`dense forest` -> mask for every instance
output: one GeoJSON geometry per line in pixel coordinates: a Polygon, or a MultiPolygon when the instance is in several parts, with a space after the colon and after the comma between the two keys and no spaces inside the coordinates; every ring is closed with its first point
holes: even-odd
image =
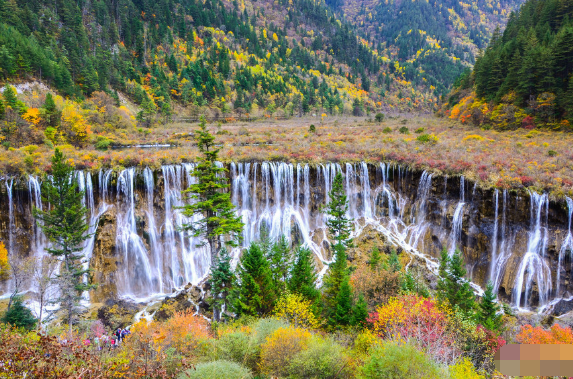
{"type": "Polygon", "coordinates": [[[520,4],[520,0],[480,1],[468,3],[448,0],[414,1],[361,1],[347,0],[345,1],[328,1],[329,4],[357,26],[359,32],[382,56],[398,61],[403,68],[406,80],[413,82],[415,86],[430,85],[436,88],[435,94],[445,94],[455,80],[469,65],[473,64],[478,50],[485,47],[495,28],[504,22],[512,10],[520,4]]]}
{"type": "Polygon", "coordinates": [[[126,95],[142,108],[144,117],[160,112],[168,117],[178,105],[195,108],[206,106],[218,113],[262,113],[272,115],[277,111],[290,115],[314,112],[362,114],[383,104],[411,109],[431,107],[434,100],[429,87],[415,91],[394,62],[382,59],[368,44],[361,43],[351,25],[340,21],[324,3],[305,0],[281,0],[278,7],[271,3],[180,0],[142,1],[130,0],[79,2],[66,0],[48,1],[0,1],[0,81],[12,83],[40,77],[63,95],[75,98],[90,97],[94,92],[103,91],[118,99],[118,93],[126,95]]]}
{"type": "Polygon", "coordinates": [[[478,57],[473,72],[466,72],[459,80],[449,101],[452,108],[450,118],[462,117],[477,124],[492,124],[504,128],[521,127],[532,128],[537,124],[567,129],[573,118],[573,83],[571,79],[573,72],[573,23],[569,20],[573,13],[573,6],[569,1],[551,0],[549,1],[529,1],[523,5],[519,12],[511,15],[506,28],[502,34],[498,29],[494,34],[487,49],[478,57]]]}

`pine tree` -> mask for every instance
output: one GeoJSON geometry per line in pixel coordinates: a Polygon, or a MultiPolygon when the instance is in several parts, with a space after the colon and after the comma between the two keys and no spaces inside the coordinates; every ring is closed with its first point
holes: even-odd
{"type": "Polygon", "coordinates": [[[450,261],[447,251],[444,248],[441,253],[440,260],[438,275],[439,276],[436,291],[437,289],[437,297],[439,302],[444,303],[448,299],[447,295],[448,291],[448,272],[450,261]]]}
{"type": "Polygon", "coordinates": [[[230,187],[228,178],[224,175],[227,169],[217,166],[218,153],[220,149],[215,148],[214,137],[207,131],[205,119],[201,116],[200,129],[196,131],[195,138],[202,156],[193,173],[197,180],[197,184],[193,184],[184,192],[193,203],[183,206],[183,214],[190,218],[197,214],[204,216],[199,220],[183,225],[182,229],[189,231],[196,237],[204,237],[209,245],[211,254],[211,267],[215,266],[216,259],[223,244],[222,237],[229,235],[230,239],[224,243],[229,246],[237,246],[237,240],[240,240],[243,226],[240,216],[236,216],[229,192],[225,192],[230,187]]]}
{"type": "Polygon", "coordinates": [[[351,297],[352,293],[348,275],[346,275],[341,282],[339,290],[335,298],[334,302],[335,306],[334,311],[329,318],[329,324],[336,327],[341,326],[345,326],[350,325],[352,318],[352,304],[351,297]]]}
{"type": "Polygon", "coordinates": [[[3,94],[4,101],[6,106],[8,106],[17,111],[18,109],[18,101],[16,93],[16,91],[13,86],[7,85],[6,85],[4,89],[3,94]]]}
{"type": "Polygon", "coordinates": [[[351,326],[359,326],[363,325],[366,321],[368,314],[367,303],[362,293],[360,293],[357,301],[355,305],[353,306],[352,311],[351,326]]]}
{"type": "Polygon", "coordinates": [[[5,106],[3,101],[0,101],[0,119],[1,121],[4,117],[5,113],[5,106]]]}
{"type": "Polygon", "coordinates": [[[306,247],[298,247],[295,251],[295,255],[292,267],[290,271],[290,276],[288,280],[288,287],[289,291],[300,294],[312,302],[312,309],[314,314],[318,316],[320,306],[319,301],[320,293],[316,286],[317,275],[314,263],[313,255],[310,249],[306,247]]]}
{"type": "Polygon", "coordinates": [[[52,94],[48,92],[46,96],[44,104],[42,108],[43,110],[43,116],[48,126],[55,127],[59,125],[60,119],[60,113],[57,108],[53,98],[52,94]]]}
{"type": "Polygon", "coordinates": [[[40,227],[51,244],[46,251],[63,261],[63,266],[57,279],[60,290],[60,297],[57,301],[66,312],[68,324],[71,332],[72,324],[80,309],[80,303],[82,292],[94,289],[94,285],[87,284],[84,280],[85,276],[89,271],[83,268],[82,263],[83,256],[82,251],[84,242],[90,237],[88,230],[89,226],[86,220],[87,210],[83,203],[84,192],[79,190],[73,167],[68,163],[66,157],[56,148],[52,161],[52,180],[44,180],[42,195],[45,202],[51,204],[51,208],[46,211],[34,208],[33,213],[40,227]]]}
{"type": "Polygon", "coordinates": [[[327,313],[327,317],[331,323],[337,319],[336,313],[338,313],[340,308],[345,309],[350,302],[350,291],[342,288],[345,283],[348,284],[348,274],[346,250],[352,243],[350,238],[351,228],[351,222],[346,215],[348,208],[348,203],[347,198],[344,192],[342,175],[339,171],[335,176],[332,189],[329,194],[330,200],[325,209],[328,216],[326,224],[329,230],[330,235],[334,241],[333,248],[335,257],[334,262],[330,265],[329,270],[324,280],[324,287],[325,309],[327,313]]]}
{"type": "Polygon", "coordinates": [[[213,299],[213,308],[215,320],[220,320],[221,314],[223,307],[227,305],[227,298],[231,290],[234,276],[231,267],[231,257],[226,248],[222,248],[219,255],[216,259],[216,263],[212,270],[211,277],[211,291],[213,299]]]}
{"type": "Polygon", "coordinates": [[[288,241],[284,235],[281,235],[278,241],[274,243],[271,249],[269,258],[274,285],[278,295],[282,294],[286,289],[286,283],[291,261],[291,250],[288,241]]]}
{"type": "Polygon", "coordinates": [[[392,249],[391,254],[389,259],[389,263],[390,269],[392,272],[397,272],[401,270],[401,265],[398,258],[397,253],[395,249],[392,249]]]}
{"type": "Polygon", "coordinates": [[[381,255],[379,250],[376,246],[372,251],[369,263],[370,268],[374,271],[378,270],[380,268],[381,260],[381,255]]]}
{"type": "Polygon", "coordinates": [[[438,283],[438,298],[441,302],[446,301],[453,307],[457,308],[467,316],[472,316],[475,306],[475,297],[473,292],[469,283],[465,278],[466,272],[460,250],[456,250],[452,256],[448,258],[447,253],[443,250],[439,270],[440,279],[438,283]]]}
{"type": "Polygon", "coordinates": [[[479,309],[478,320],[483,326],[490,330],[499,330],[501,323],[501,314],[498,314],[500,307],[495,300],[496,298],[494,291],[493,285],[490,280],[486,286],[486,289],[479,305],[479,309]]]}
{"type": "Polygon", "coordinates": [[[33,330],[37,322],[37,320],[33,315],[31,311],[24,305],[21,297],[16,297],[13,302],[10,308],[5,312],[0,321],[11,325],[18,328],[23,328],[29,330],[33,330]]]}
{"type": "Polygon", "coordinates": [[[253,243],[243,254],[238,270],[238,289],[234,301],[234,308],[237,315],[261,316],[269,314],[276,299],[276,295],[273,284],[271,271],[269,263],[265,257],[259,244],[253,243]]]}

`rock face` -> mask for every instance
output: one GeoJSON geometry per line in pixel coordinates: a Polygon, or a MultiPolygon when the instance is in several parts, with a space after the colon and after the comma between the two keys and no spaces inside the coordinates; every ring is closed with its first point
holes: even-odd
{"type": "MultiPolygon", "coordinates": [[[[320,208],[326,201],[336,172],[342,170],[349,202],[349,215],[357,221],[356,247],[349,251],[349,260],[364,261],[373,247],[383,248],[393,243],[408,251],[414,249],[436,262],[443,248],[449,251],[459,248],[463,253],[469,275],[474,282],[483,286],[490,280],[494,281],[500,297],[517,305],[532,307],[571,292],[571,250],[566,241],[569,231],[568,204],[552,202],[545,196],[481,189],[459,177],[441,177],[424,172],[408,170],[397,166],[357,164],[314,166],[271,163],[242,163],[229,166],[232,183],[232,200],[245,221],[244,245],[257,238],[262,223],[270,226],[271,236],[286,234],[294,244],[305,243],[314,251],[318,269],[322,269],[332,258],[320,208]]],[[[103,171],[84,176],[85,188],[90,190],[95,203],[91,216],[97,226],[92,249],[85,253],[90,257],[91,279],[99,287],[90,294],[92,302],[103,303],[110,299],[130,298],[140,302],[154,294],[169,294],[186,286],[185,294],[164,303],[177,304],[176,308],[190,306],[208,310],[208,305],[201,302],[205,294],[188,283],[199,284],[208,272],[209,252],[196,246],[200,241],[192,239],[177,228],[186,221],[175,208],[184,203],[181,192],[192,180],[193,164],[164,167],[157,171],[128,169],[120,172],[103,171]]],[[[0,180],[0,237],[14,257],[40,256],[46,243],[35,226],[31,213],[32,206],[36,205],[40,187],[33,180],[23,181],[0,180]]],[[[3,283],[0,292],[6,292],[10,283],[3,283]]],[[[237,249],[234,253],[235,263],[240,253],[237,249]]]]}

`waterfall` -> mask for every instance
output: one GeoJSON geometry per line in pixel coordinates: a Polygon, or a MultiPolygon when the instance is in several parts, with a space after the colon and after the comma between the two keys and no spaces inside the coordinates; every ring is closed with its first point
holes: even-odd
{"type": "Polygon", "coordinates": [[[367,219],[371,219],[372,217],[371,195],[370,182],[368,168],[367,164],[365,162],[361,162],[361,173],[360,178],[362,190],[363,208],[363,216],[367,219]]]}
{"type": "MultiPolygon", "coordinates": [[[[367,227],[383,234],[387,240],[421,259],[433,271],[437,272],[436,251],[445,246],[450,253],[464,245],[461,238],[464,212],[470,211],[467,204],[476,199],[464,177],[460,177],[460,191],[452,197],[447,192],[447,177],[439,186],[438,199],[431,197],[433,174],[424,171],[418,180],[416,173],[402,166],[383,163],[371,166],[365,163],[339,165],[332,163],[316,166],[316,174],[308,164],[277,162],[236,162],[229,165],[231,200],[244,223],[242,247],[231,251],[234,264],[238,261],[242,249],[259,238],[262,225],[267,225],[273,241],[284,234],[291,243],[308,246],[314,253],[321,278],[331,261],[324,214],[319,208],[327,202],[336,172],[341,172],[349,204],[348,216],[356,221],[352,237],[358,237],[367,227]],[[430,211],[439,218],[449,214],[443,210],[454,209],[450,228],[446,219],[433,225],[430,221],[430,211]]],[[[198,284],[209,271],[210,251],[204,240],[183,229],[184,225],[200,220],[201,216],[186,217],[180,208],[195,201],[183,192],[197,179],[193,176],[194,164],[165,165],[156,173],[150,168],[129,168],[118,172],[103,170],[98,172],[76,171],[78,187],[86,192],[83,201],[88,209],[89,238],[82,247],[86,269],[93,252],[98,222],[106,211],[115,221],[115,255],[117,270],[113,275],[119,296],[142,300],[158,295],[164,296],[190,283],[198,284]]],[[[528,229],[527,250],[518,266],[512,303],[526,308],[534,303],[531,293],[538,288],[540,304],[547,304],[553,291],[551,276],[546,255],[549,237],[548,224],[548,196],[531,193],[531,220],[528,229]]],[[[500,288],[506,267],[512,260],[514,241],[522,230],[509,224],[508,213],[511,209],[507,191],[495,190],[493,194],[493,218],[486,222],[490,235],[491,262],[480,261],[480,268],[493,283],[496,291],[500,288]]],[[[16,179],[5,179],[8,198],[5,210],[8,222],[3,233],[10,254],[24,254],[16,243],[16,236],[29,236],[30,253],[40,257],[48,244],[39,227],[19,223],[26,218],[31,205],[42,209],[40,179],[31,175],[26,182],[30,206],[23,207],[15,201],[19,194],[14,186],[16,179]]],[[[567,199],[569,224],[560,247],[556,285],[556,295],[564,290],[560,284],[567,260],[573,249],[572,231],[573,199],[567,199]]]]}
{"type": "Polygon", "coordinates": [[[562,262],[566,254],[569,253],[570,257],[573,253],[573,238],[571,229],[573,210],[573,200],[567,196],[566,199],[568,210],[568,227],[567,234],[565,238],[562,243],[559,254],[558,263],[556,282],[556,296],[558,297],[562,296],[560,293],[560,283],[562,266],[562,262]]]}
{"type": "Polygon", "coordinates": [[[143,172],[145,190],[147,205],[146,215],[147,217],[147,231],[149,238],[149,243],[152,254],[152,262],[155,273],[153,274],[157,279],[159,293],[164,293],[163,279],[162,277],[163,267],[163,256],[159,240],[155,218],[154,207],[154,197],[155,185],[153,172],[147,166],[143,172]]]}
{"type": "Polygon", "coordinates": [[[459,241],[460,243],[462,229],[463,219],[463,212],[465,204],[464,202],[459,202],[456,207],[452,220],[452,230],[450,236],[448,255],[451,257],[454,253],[457,248],[459,241]]]}
{"type": "MultiPolygon", "coordinates": [[[[28,176],[28,190],[31,202],[31,206],[36,208],[39,210],[43,209],[42,203],[41,192],[41,182],[37,177],[33,176],[28,176]]],[[[41,229],[40,224],[39,226],[40,221],[32,223],[32,230],[33,238],[31,248],[35,255],[41,257],[44,251],[46,240],[45,236],[41,229]]]]}
{"type": "Polygon", "coordinates": [[[146,294],[158,292],[158,287],[153,285],[154,278],[149,259],[147,250],[143,241],[137,232],[137,228],[135,210],[135,197],[134,184],[135,168],[124,169],[119,175],[117,183],[118,204],[117,207],[117,229],[116,244],[120,254],[123,259],[122,265],[123,271],[119,276],[119,283],[118,287],[122,289],[122,295],[129,297],[136,298],[145,297],[146,294]]]}
{"type": "Polygon", "coordinates": [[[523,307],[527,309],[529,304],[529,298],[534,280],[538,287],[539,299],[540,306],[546,304],[550,292],[552,288],[550,268],[545,259],[545,254],[547,243],[547,227],[548,199],[547,194],[540,195],[534,192],[530,191],[530,197],[531,201],[530,210],[530,227],[527,250],[520,263],[515,281],[513,297],[514,302],[514,306],[519,307],[522,305],[522,292],[523,294],[523,307]],[[545,225],[543,225],[542,218],[543,209],[545,212],[545,225]]]}
{"type": "Polygon", "coordinates": [[[408,243],[411,246],[418,247],[421,238],[427,230],[428,224],[426,221],[426,207],[432,184],[432,174],[430,174],[426,171],[424,171],[421,176],[417,191],[417,195],[415,203],[415,208],[412,214],[412,224],[407,228],[407,232],[410,236],[408,243]]]}
{"type": "Polygon", "coordinates": [[[14,254],[14,247],[13,242],[15,222],[14,213],[13,190],[13,185],[14,181],[13,178],[7,178],[5,183],[7,191],[8,197],[9,216],[8,221],[8,244],[7,249],[9,255],[14,254]]]}

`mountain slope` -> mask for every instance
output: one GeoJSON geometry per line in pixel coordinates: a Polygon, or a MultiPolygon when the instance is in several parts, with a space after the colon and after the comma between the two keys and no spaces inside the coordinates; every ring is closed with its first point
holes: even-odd
{"type": "Polygon", "coordinates": [[[473,63],[478,50],[485,47],[495,28],[504,23],[511,11],[521,4],[522,0],[479,0],[475,2],[466,2],[450,0],[372,0],[366,1],[344,0],[340,5],[340,1],[328,2],[358,27],[362,34],[375,47],[379,54],[399,62],[404,68],[408,80],[413,81],[415,85],[429,84],[437,88],[436,94],[444,94],[463,70],[473,63]]]}
{"type": "Polygon", "coordinates": [[[569,124],[573,119],[573,4],[566,0],[529,0],[522,7],[519,12],[510,18],[503,34],[495,34],[484,54],[478,58],[473,72],[460,80],[459,86],[450,97],[451,112],[449,117],[464,117],[478,124],[489,124],[502,128],[512,128],[522,126],[532,129],[536,125],[545,125],[557,128],[569,129],[569,124]]]}
{"type": "Polygon", "coordinates": [[[414,88],[390,62],[382,58],[366,43],[362,43],[351,26],[339,20],[323,2],[300,0],[223,2],[219,0],[116,0],[112,1],[32,0],[0,0],[0,80],[6,82],[22,80],[32,77],[44,79],[65,96],[84,97],[102,89],[117,97],[115,91],[123,92],[142,107],[140,118],[147,119],[156,112],[169,116],[179,107],[190,107],[195,112],[205,106],[219,114],[234,113],[272,114],[278,111],[288,115],[316,112],[361,114],[365,111],[379,109],[430,109],[435,102],[427,87],[414,88]]]}

